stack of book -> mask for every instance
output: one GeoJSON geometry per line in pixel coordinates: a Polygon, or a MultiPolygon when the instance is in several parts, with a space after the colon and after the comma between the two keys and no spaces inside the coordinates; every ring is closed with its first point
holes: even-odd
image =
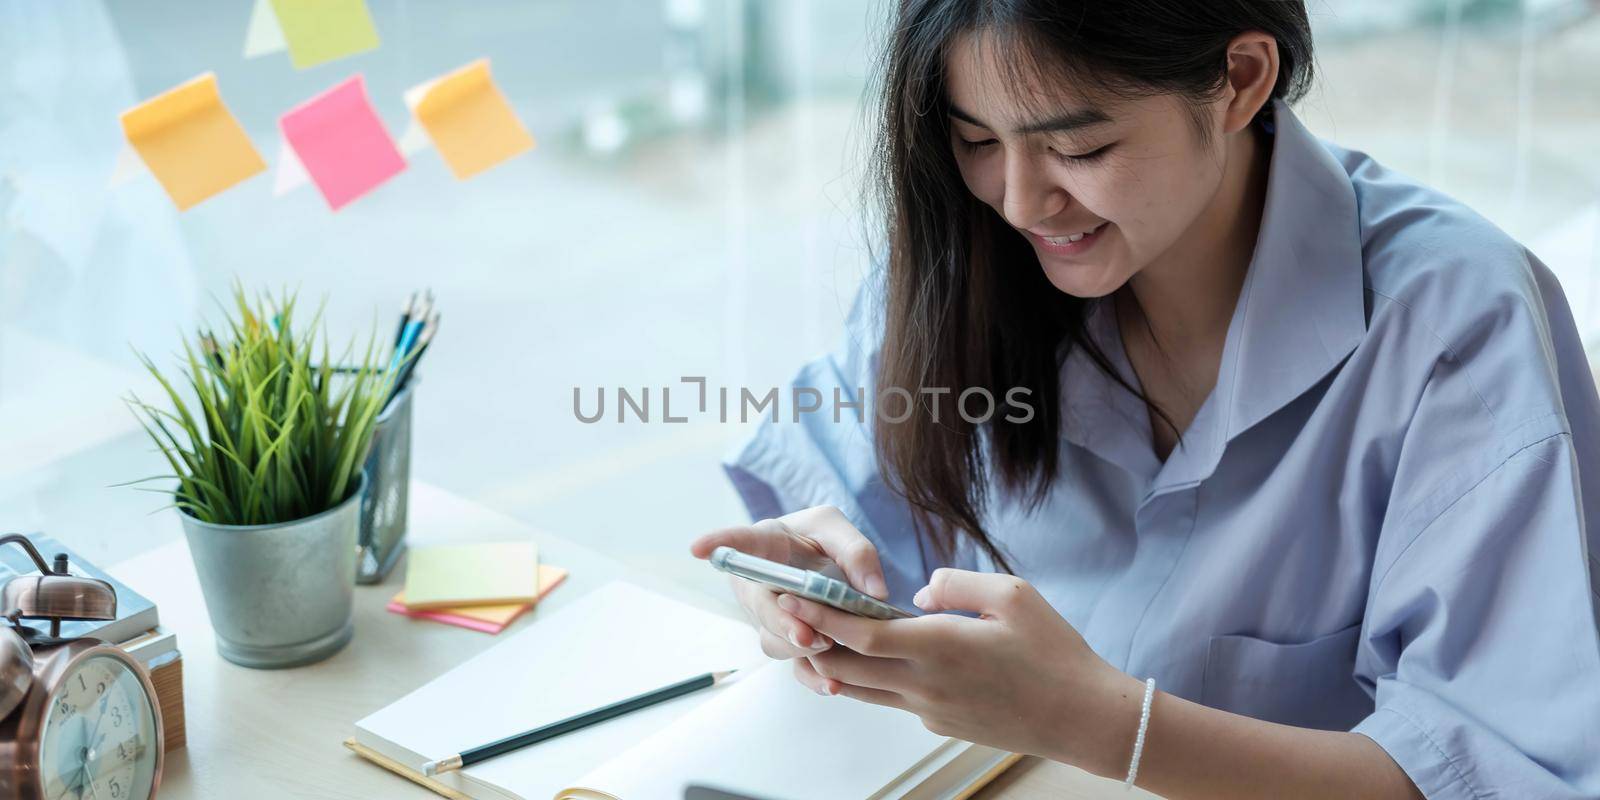
{"type": "MultiPolygon", "coordinates": [[[[49,536],[32,533],[29,537],[47,561],[54,561],[56,554],[64,553],[68,557],[70,574],[107,581],[114,588],[117,598],[117,619],[104,621],[63,621],[60,632],[62,638],[92,637],[120,647],[145,666],[151,676],[163,722],[165,750],[172,751],[186,744],[182,678],[182,662],[175,635],[161,627],[155,604],[82,558],[74,551],[49,536]]],[[[12,577],[39,573],[35,564],[21,548],[0,548],[0,585],[12,577]]],[[[48,630],[48,622],[24,619],[21,623],[44,632],[48,630]]]]}
{"type": "Polygon", "coordinates": [[[176,635],[157,626],[130,640],[117,644],[141,663],[149,670],[163,721],[164,735],[164,750],[170,752],[186,745],[186,737],[183,699],[182,658],[177,648],[176,635]]]}

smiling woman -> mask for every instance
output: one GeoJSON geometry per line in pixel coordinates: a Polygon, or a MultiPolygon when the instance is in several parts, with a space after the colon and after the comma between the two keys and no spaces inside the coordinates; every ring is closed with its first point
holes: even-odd
{"type": "MultiPolygon", "coordinates": [[[[1106,359],[1082,326],[1089,306],[1139,275],[1170,274],[1178,313],[1164,316],[1168,346],[1191,342],[1214,380],[1220,340],[1258,225],[1269,147],[1249,122],[1270,116],[1269,98],[1298,98],[1310,81],[1310,30],[1301,3],[1238,4],[1231,11],[1197,12],[1189,4],[1155,2],[1135,13],[1077,4],[1036,11],[1024,3],[912,3],[903,13],[886,64],[879,172],[888,217],[887,338],[904,344],[885,353],[879,378],[890,386],[1029,386],[1047,411],[1031,424],[996,430],[990,460],[1009,489],[1043,491],[1055,474],[1061,344],[1069,342],[1103,365],[1106,359]],[[1030,274],[1014,268],[1031,260],[1042,268],[1030,274]]],[[[980,531],[984,486],[974,430],[937,422],[934,412],[899,426],[877,429],[880,452],[929,531],[980,531]]],[[[1162,451],[1169,449],[1210,386],[1203,363],[1170,388],[1147,386],[1162,451]]],[[[1147,291],[1124,294],[1131,311],[1164,298],[1147,291]]]]}
{"type": "Polygon", "coordinates": [[[906,419],[764,424],[727,467],[757,523],[706,534],[692,548],[702,558],[720,545],[814,569],[837,567],[857,589],[930,612],[913,620],[865,620],[749,584],[734,584],[770,656],[795,659],[796,678],[816,692],[907,709],[938,733],[1058,760],[1174,797],[1600,797],[1600,657],[1593,558],[1600,507],[1600,405],[1570,311],[1552,274],[1521,245],[1454,200],[1309,133],[1290,107],[1308,84],[1312,44],[1302,1],[1092,3],[1037,0],[910,0],[901,4],[885,64],[878,168],[889,252],[877,286],[858,299],[844,349],[803,369],[794,386],[877,397],[894,388],[921,401],[906,419]],[[969,388],[1026,391],[1039,413],[1024,420],[965,421],[953,404],[969,388]]]}

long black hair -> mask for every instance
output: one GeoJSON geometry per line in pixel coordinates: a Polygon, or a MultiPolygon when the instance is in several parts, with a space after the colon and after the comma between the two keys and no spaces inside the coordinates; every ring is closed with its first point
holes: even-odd
{"type": "Polygon", "coordinates": [[[1041,86],[1068,80],[1079,91],[1116,98],[1172,94],[1200,109],[1227,85],[1227,47],[1237,35],[1257,30],[1275,37],[1280,67],[1273,96],[1292,102],[1304,94],[1312,78],[1312,38],[1304,0],[905,0],[900,3],[884,56],[874,182],[883,212],[888,244],[884,336],[876,377],[879,394],[896,387],[924,400],[921,408],[898,423],[877,419],[874,444],[885,481],[909,502],[921,534],[946,556],[965,534],[1005,570],[1011,567],[982,526],[991,468],[1000,485],[1039,502],[1057,473],[1061,420],[1061,366],[1071,347],[1083,347],[1097,365],[1130,390],[1084,331],[1087,301],[1056,290],[1046,278],[1032,248],[1020,234],[966,189],[952,151],[945,61],[961,37],[977,34],[1015,78],[1041,86]],[[1026,422],[990,422],[988,450],[980,443],[981,430],[957,412],[956,394],[980,386],[999,397],[1015,386],[1029,388],[1035,414],[1026,422]],[[921,387],[959,387],[955,393],[925,395],[921,387]]]}

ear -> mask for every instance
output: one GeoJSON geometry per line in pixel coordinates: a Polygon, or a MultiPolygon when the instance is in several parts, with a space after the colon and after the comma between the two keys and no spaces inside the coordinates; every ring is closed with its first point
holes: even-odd
{"type": "Polygon", "coordinates": [[[1276,39],[1270,35],[1260,31],[1249,31],[1235,37],[1229,44],[1226,52],[1227,68],[1227,85],[1224,92],[1223,125],[1225,133],[1235,133],[1247,127],[1262,108],[1270,101],[1279,74],[1279,57],[1276,39]]]}

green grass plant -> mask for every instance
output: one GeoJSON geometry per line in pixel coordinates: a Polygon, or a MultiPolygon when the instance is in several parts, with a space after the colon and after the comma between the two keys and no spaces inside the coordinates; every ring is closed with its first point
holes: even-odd
{"type": "Polygon", "coordinates": [[[185,342],[179,377],[170,380],[145,354],[138,357],[162,387],[168,406],[157,406],[130,395],[127,402],[172,469],[172,473],[143,480],[176,480],[172,505],[202,522],[225,525],[256,525],[288,522],[312,516],[337,506],[358,490],[377,419],[390,393],[397,371],[383,364],[375,326],[358,363],[341,369],[354,352],[354,340],[338,360],[332,359],[320,308],[303,334],[295,328],[295,295],[285,292],[275,304],[262,294],[252,300],[236,285],[231,310],[226,308],[223,340],[206,331],[185,342]]]}

